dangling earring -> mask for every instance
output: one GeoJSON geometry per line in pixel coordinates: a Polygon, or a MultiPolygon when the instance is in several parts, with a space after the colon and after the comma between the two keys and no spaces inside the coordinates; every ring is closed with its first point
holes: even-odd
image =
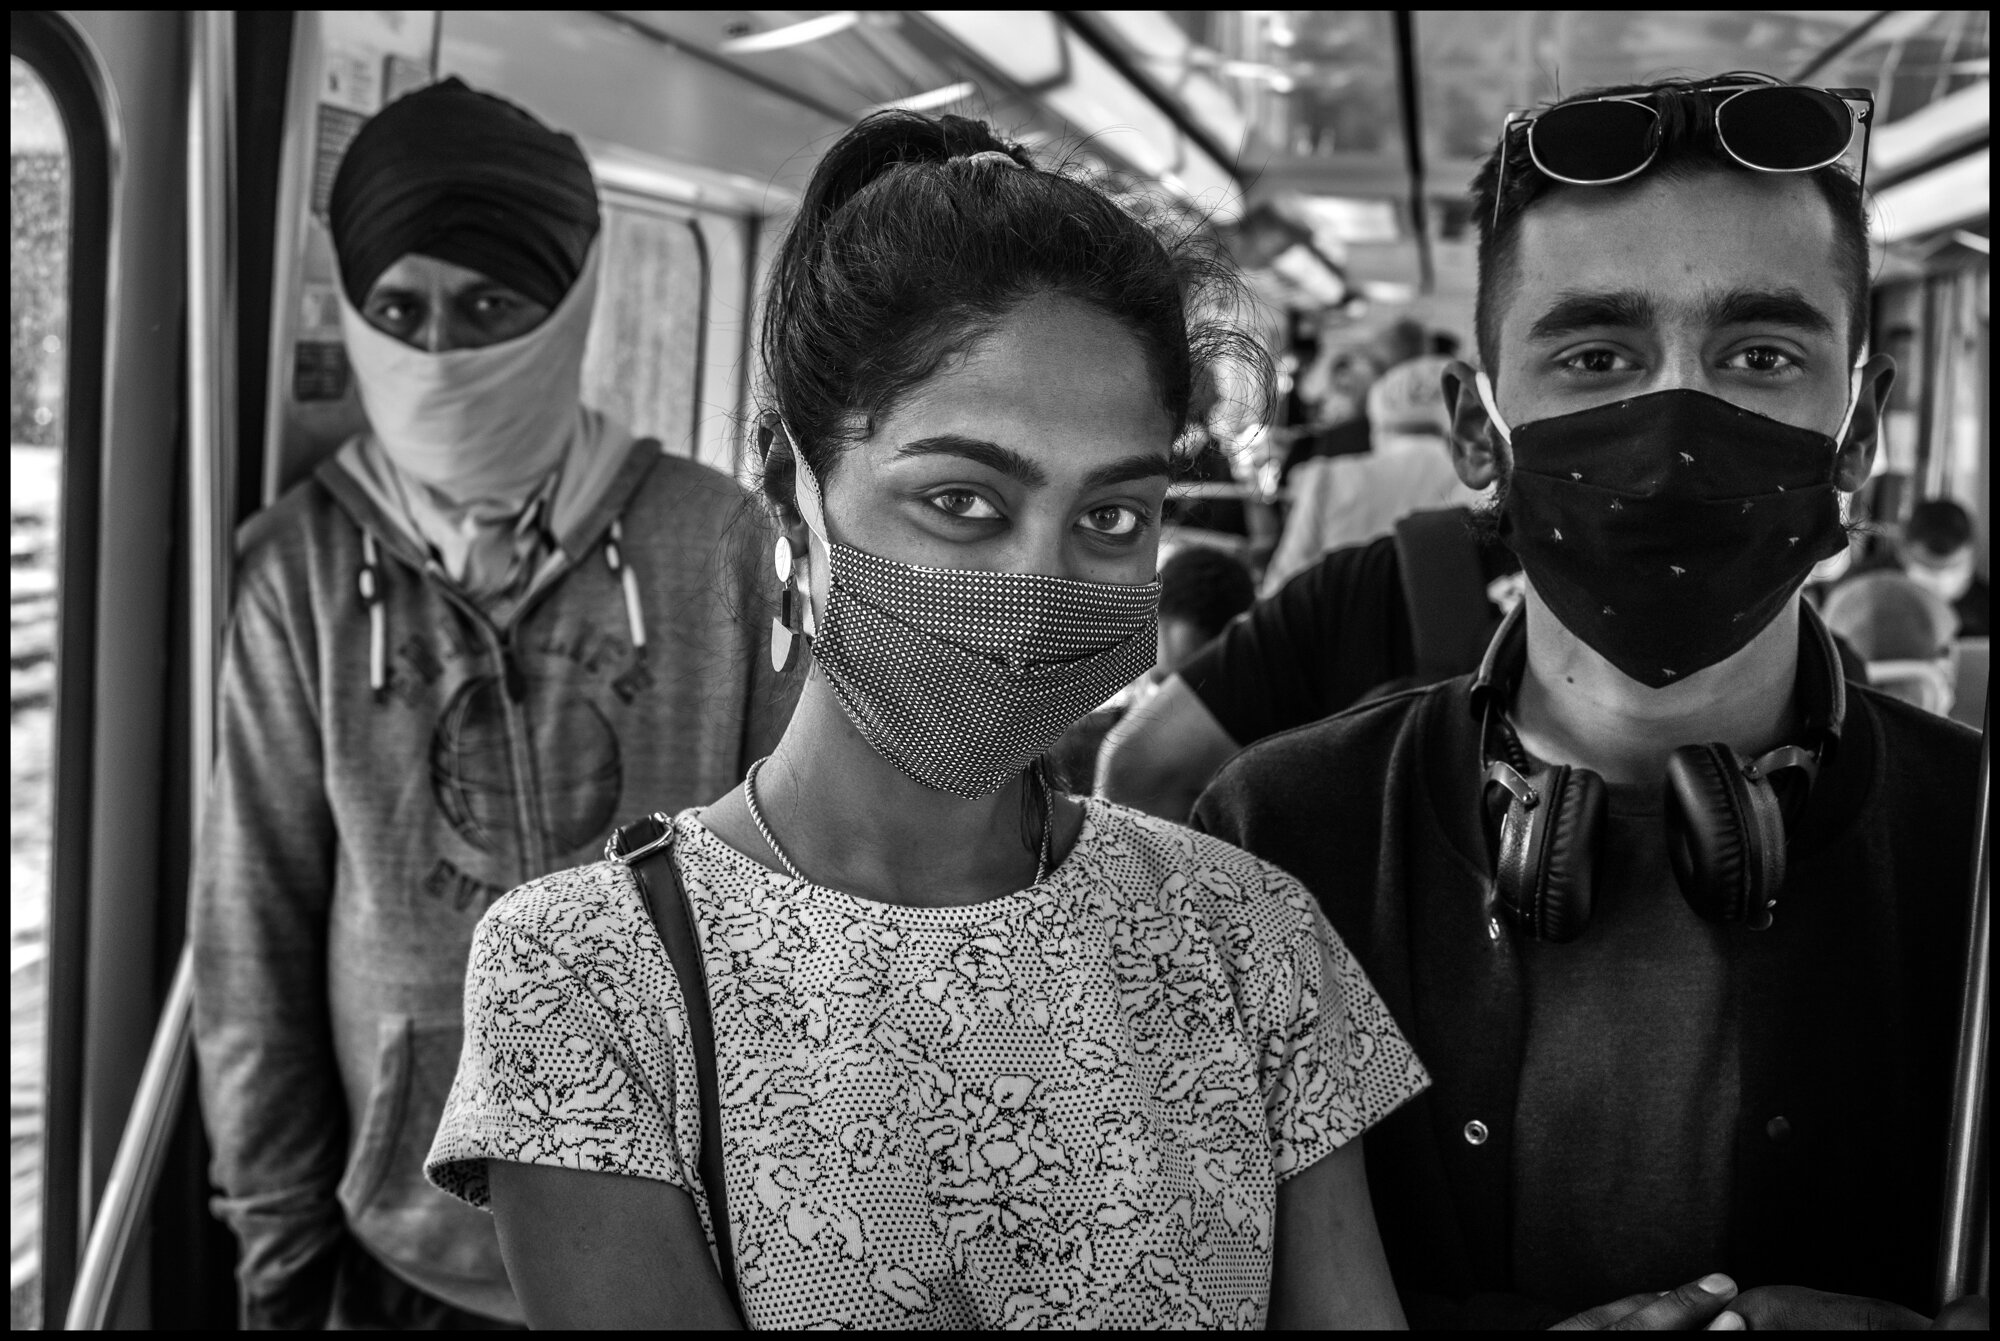
{"type": "Polygon", "coordinates": [[[776,539],[774,550],[774,564],[782,586],[779,613],[772,621],[770,653],[773,670],[781,674],[791,671],[797,665],[800,644],[799,627],[800,621],[794,608],[795,600],[801,599],[794,574],[794,554],[788,537],[781,535],[776,539]]]}

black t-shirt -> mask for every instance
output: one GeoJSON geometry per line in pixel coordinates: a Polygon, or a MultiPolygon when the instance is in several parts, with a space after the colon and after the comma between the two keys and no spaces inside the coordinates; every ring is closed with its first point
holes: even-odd
{"type": "Polygon", "coordinates": [[[1609,785],[1590,922],[1566,944],[1519,940],[1526,1008],[1512,1186],[1513,1271],[1518,1290],[1574,1313],[1624,1295],[1629,1279],[1682,1283],[1706,1275],[1723,1257],[1732,1184],[1732,1144],[1740,1090],[1740,1022],[1728,1016],[1727,965],[1732,929],[1700,918],[1679,894],[1668,853],[1661,786],[1609,785]]]}
{"type": "MultiPolygon", "coordinates": [[[[1821,772],[1789,852],[1790,872],[1771,931],[1723,928],[1721,1003],[1703,1014],[1738,1033],[1734,1100],[1722,1086],[1731,1156],[1720,1259],[1703,1269],[1728,1271],[1740,1285],[1793,1284],[1930,1308],[1977,803],[1978,734],[1853,683],[1840,748],[1821,772]]],[[[1235,757],[1195,806],[1194,824],[1285,868],[1315,893],[1434,1078],[1433,1088],[1367,1132],[1368,1175],[1390,1265],[1414,1326],[1545,1326],[1566,1316],[1568,1301],[1533,1296],[1527,1276],[1547,1279],[1548,1263],[1522,1263],[1513,1242],[1523,1210],[1514,1197],[1524,1124],[1546,1132],[1549,1115],[1518,1110],[1535,1092],[1529,992],[1554,980],[1534,970],[1511,930],[1490,922],[1488,860],[1479,803],[1482,767],[1465,678],[1391,696],[1261,742],[1235,757]]],[[[1608,1216],[1651,1217],[1658,1232],[1710,1240],[1715,1230],[1651,1198],[1629,1206],[1578,1188],[1576,1234],[1620,1235],[1608,1216]]],[[[1596,1280],[1611,1296],[1683,1283],[1637,1277],[1596,1280]]],[[[1624,1096],[1634,1123],[1648,1121],[1643,1084],[1624,1096]]],[[[1649,998],[1617,1007],[1671,1014],[1673,1001],[1649,998]]],[[[1566,1168],[1528,1151],[1549,1178],[1566,1168]]]]}
{"type": "MultiPolygon", "coordinates": [[[[1241,746],[1347,708],[1367,693],[1416,671],[1411,629],[1395,538],[1387,535],[1366,544],[1330,551],[1225,629],[1178,672],[1229,735],[1241,746]]],[[[1498,545],[1479,545],[1481,576],[1488,582],[1520,569],[1511,553],[1498,545]]]]}

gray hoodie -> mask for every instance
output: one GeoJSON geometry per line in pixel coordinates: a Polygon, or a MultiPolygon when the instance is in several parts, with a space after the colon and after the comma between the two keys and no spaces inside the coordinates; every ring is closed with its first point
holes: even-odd
{"type": "Polygon", "coordinates": [[[191,915],[202,1105],[213,1147],[218,1210],[238,1233],[246,1317],[317,1325],[288,1298],[346,1232],[405,1280],[464,1309],[519,1322],[490,1219],[427,1185],[421,1168],[459,1059],[462,986],[472,932],[486,906],[505,890],[553,870],[597,859],[610,829],[654,810],[670,812],[723,795],[783,731],[797,686],[772,674],[764,645],[775,591],[767,528],[730,479],[638,442],[596,502],[556,535],[560,548],[497,627],[348,473],[332,461],[245,526],[218,713],[218,756],[196,861],[191,915]]]}

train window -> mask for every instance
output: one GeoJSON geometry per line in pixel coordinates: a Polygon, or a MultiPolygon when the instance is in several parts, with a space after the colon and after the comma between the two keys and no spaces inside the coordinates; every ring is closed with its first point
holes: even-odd
{"type": "Polygon", "coordinates": [[[71,158],[64,128],[46,84],[28,62],[10,55],[10,734],[11,930],[10,973],[10,1323],[13,1328],[38,1327],[43,1040],[45,1030],[58,580],[57,549],[65,408],[70,253],[71,158]]]}
{"type": "Polygon", "coordinates": [[[696,406],[703,381],[710,264],[700,223],[668,207],[609,194],[603,209],[603,276],[583,372],[583,400],[625,423],[637,436],[657,438],[671,454],[695,455],[696,406]]]}

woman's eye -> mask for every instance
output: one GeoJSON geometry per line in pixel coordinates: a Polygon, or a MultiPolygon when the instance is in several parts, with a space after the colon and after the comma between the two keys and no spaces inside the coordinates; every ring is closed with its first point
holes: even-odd
{"type": "Polygon", "coordinates": [[[1599,348],[1581,351],[1562,360],[1560,365],[1573,371],[1594,374],[1634,371],[1638,365],[1611,349],[1599,348]]]}
{"type": "Polygon", "coordinates": [[[1136,510],[1126,505],[1108,505],[1090,510],[1083,515],[1082,521],[1088,529],[1102,536],[1121,537],[1137,533],[1143,525],[1145,518],[1136,510]]]}
{"type": "Polygon", "coordinates": [[[957,519],[970,520],[985,520],[998,519],[1000,514],[992,504],[980,495],[970,490],[948,490],[931,496],[928,501],[936,508],[957,519]]]}
{"type": "Polygon", "coordinates": [[[1725,366],[1733,369],[1763,374],[1777,374],[1800,370],[1798,360],[1783,350],[1767,346],[1757,346],[1740,351],[1725,361],[1725,366]]]}

